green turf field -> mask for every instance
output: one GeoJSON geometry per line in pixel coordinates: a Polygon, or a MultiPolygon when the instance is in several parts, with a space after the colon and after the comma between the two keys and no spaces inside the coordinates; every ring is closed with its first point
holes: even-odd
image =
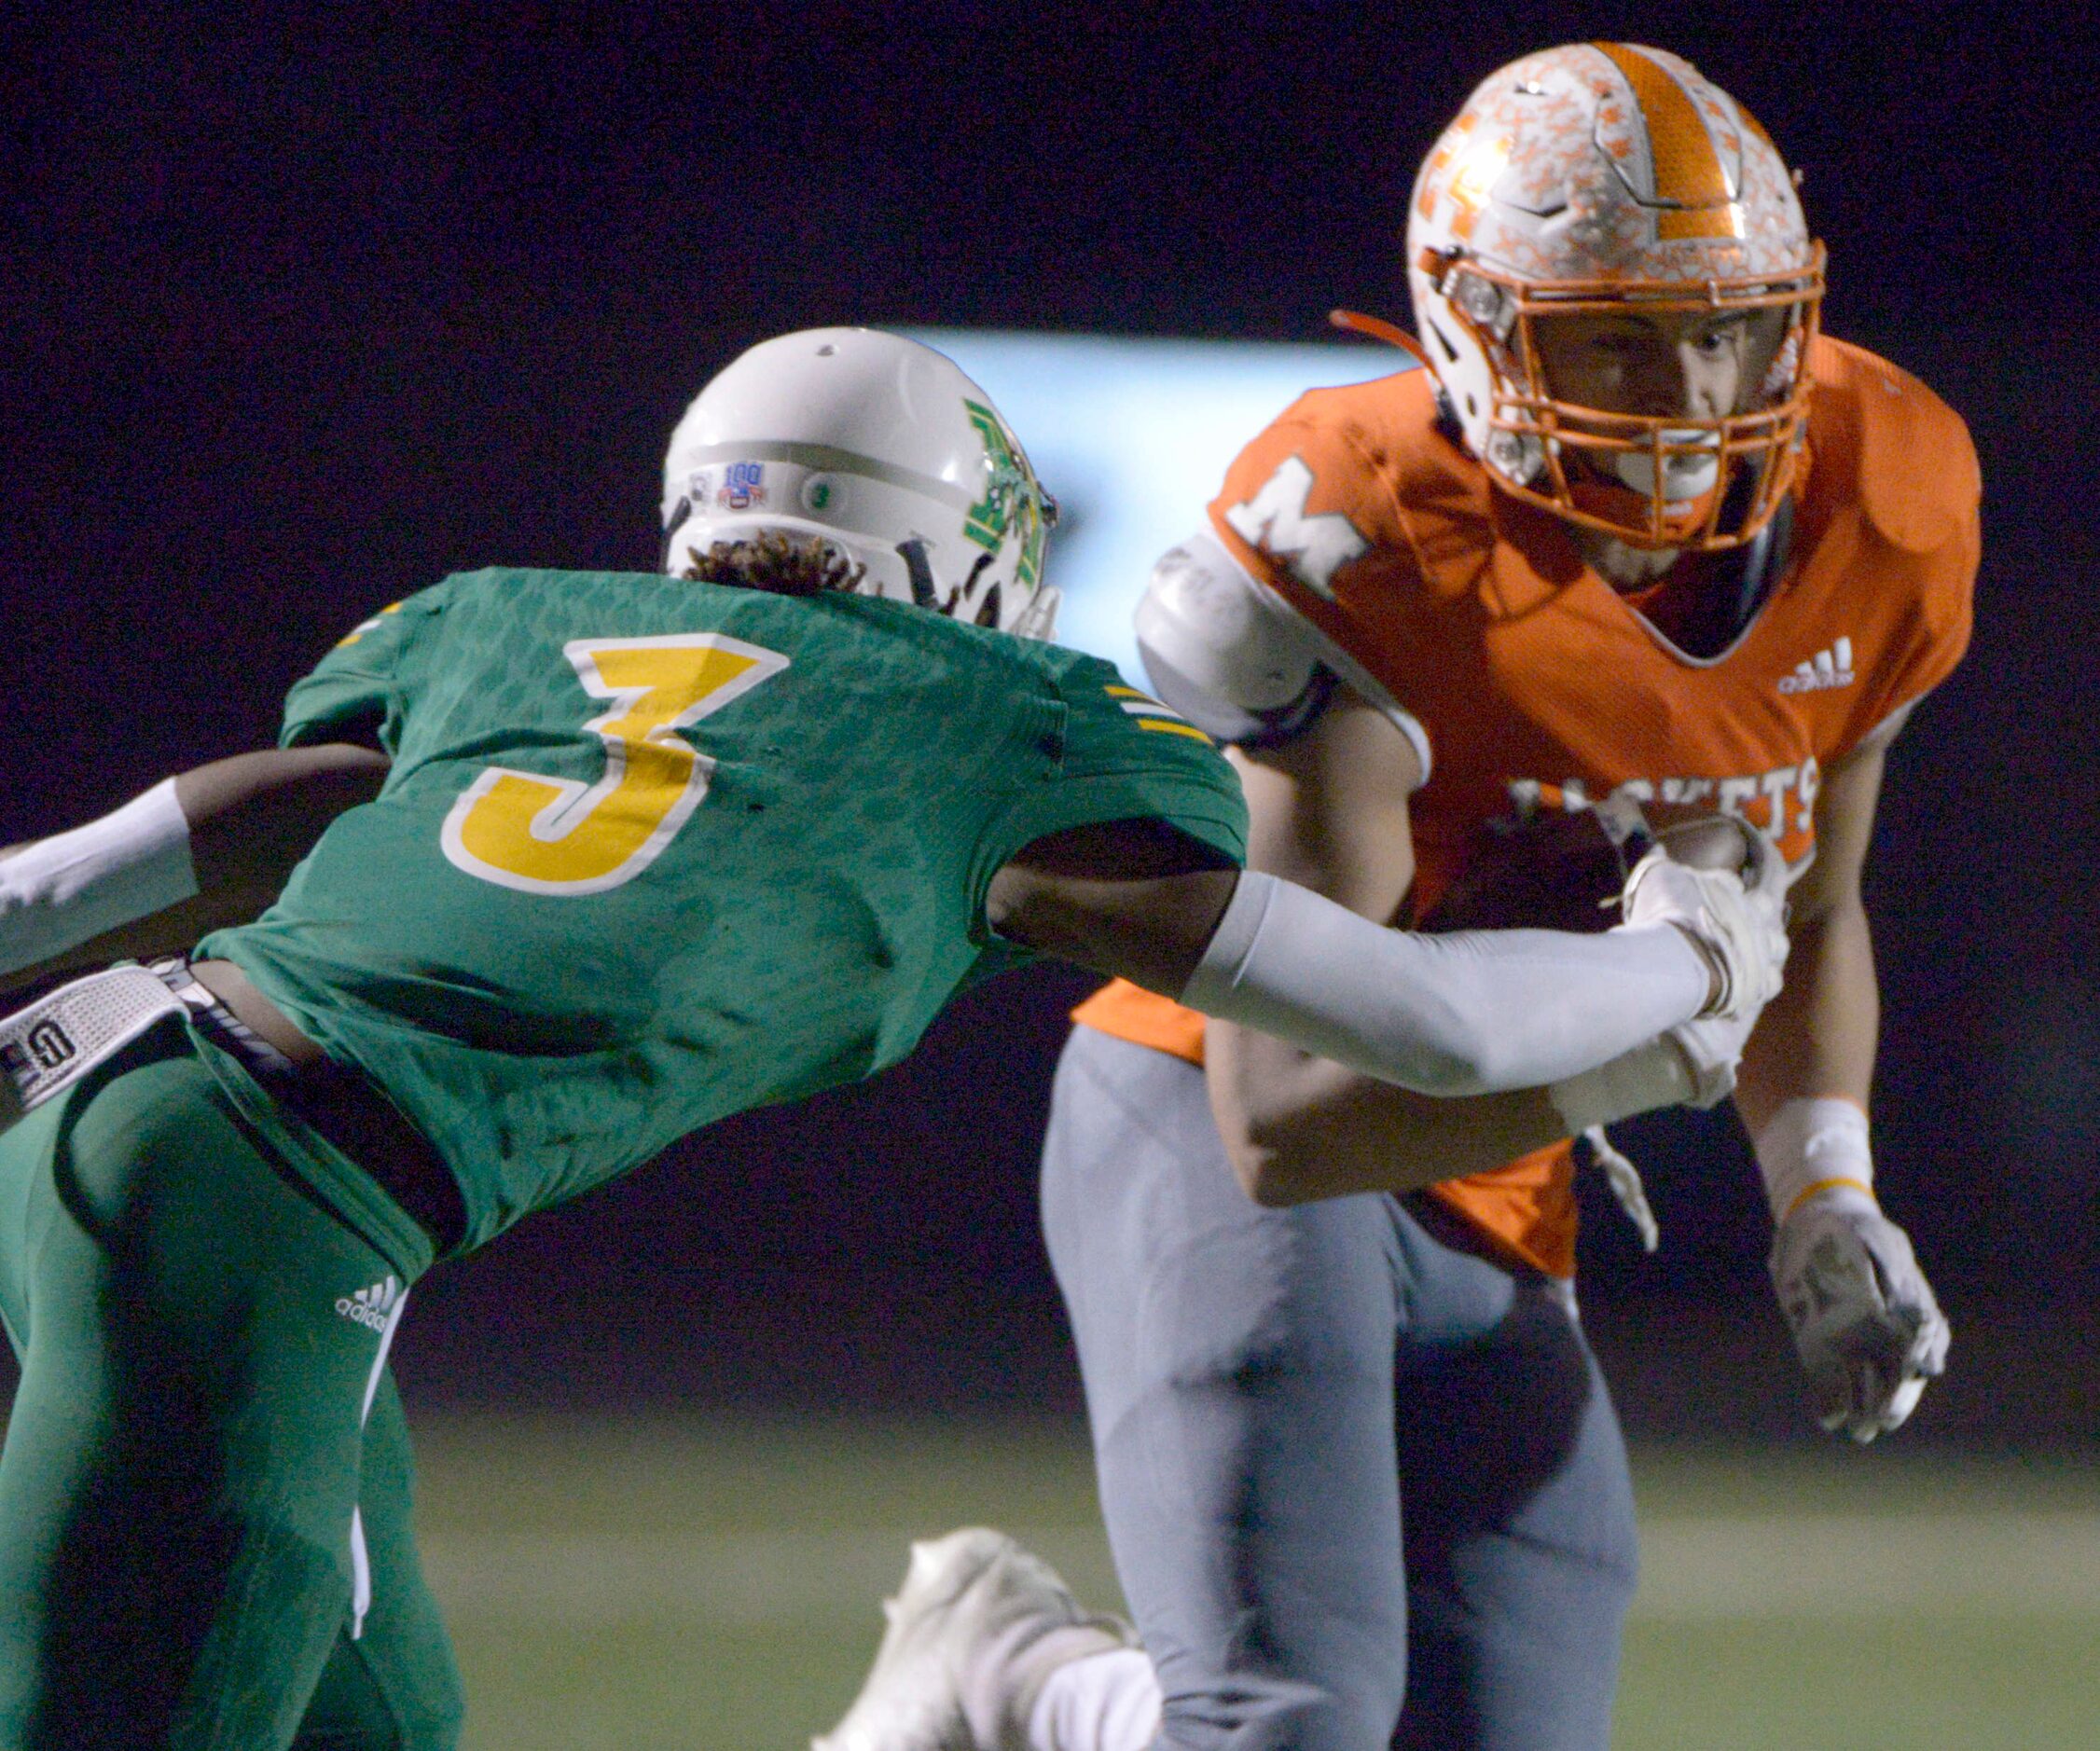
{"type": "MultiPolygon", "coordinates": [[[[449,1610],[468,1678],[471,1751],[744,1751],[799,1746],[832,1721],[856,1686],[879,1629],[877,1600],[900,1577],[906,1539],[975,1519],[1005,1525],[1054,1560],[1089,1603],[1115,1600],[1080,1430],[1064,1427],[520,1420],[419,1418],[424,1539],[435,1586],[449,1610]]],[[[1805,1751],[1851,1746],[2029,1750],[2100,1744],[2100,1483],[2090,1466],[1986,1464],[1889,1448],[1832,1450],[1781,1457],[1651,1455],[1637,1466],[1645,1531],[1643,1591],[1630,1632],[1616,1743],[1626,1751],[1805,1751]]]]}

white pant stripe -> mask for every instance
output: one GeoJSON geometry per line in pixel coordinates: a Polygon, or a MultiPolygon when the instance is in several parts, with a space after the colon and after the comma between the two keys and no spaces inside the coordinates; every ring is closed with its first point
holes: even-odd
{"type": "MultiPolygon", "coordinates": [[[[361,1639],[363,1625],[372,1604],[372,1582],[369,1558],[362,1523],[361,1509],[354,1504],[350,1534],[352,1589],[351,1638],[361,1639]]],[[[360,1415],[360,1428],[367,1422],[396,1329],[406,1306],[408,1292],[403,1289],[386,1317],[364,1396],[360,1415]]]]}

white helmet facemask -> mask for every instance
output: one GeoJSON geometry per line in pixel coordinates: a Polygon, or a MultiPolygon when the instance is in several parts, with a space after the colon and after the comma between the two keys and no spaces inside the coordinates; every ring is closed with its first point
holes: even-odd
{"type": "Polygon", "coordinates": [[[1041,583],[1045,536],[1057,515],[1013,434],[983,392],[943,354],[914,341],[876,330],[830,327],[766,340],[742,354],[707,385],[681,419],[667,451],[662,508],[666,571],[679,572],[717,544],[751,540],[766,531],[819,540],[864,571],[857,592],[904,601],[968,622],[1044,640],[1052,635],[1058,593],[1041,583]]]}

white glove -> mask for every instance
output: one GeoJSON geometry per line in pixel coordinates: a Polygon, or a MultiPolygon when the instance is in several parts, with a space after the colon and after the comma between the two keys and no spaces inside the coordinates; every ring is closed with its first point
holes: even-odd
{"type": "Polygon", "coordinates": [[[1785,930],[1786,864],[1762,834],[1745,832],[1746,873],[1696,867],[1674,861],[1660,845],[1642,857],[1628,876],[1621,899],[1626,926],[1668,922],[1683,931],[1708,960],[1719,976],[1720,992],[1701,1015],[1750,1022],[1778,990],[1787,952],[1785,930]]]}
{"type": "Polygon", "coordinates": [[[1682,1024],[1666,1031],[1663,1037],[1682,1057],[1690,1073],[1692,1091],[1680,1103],[1703,1110],[1715,1107],[1734,1092],[1741,1055],[1762,1010],[1754,1010],[1740,1018],[1711,1017],[1682,1024]]]}
{"type": "Polygon", "coordinates": [[[1951,1334],[1905,1233],[1884,1216],[1871,1193],[1847,1182],[1815,1191],[1794,1206],[1776,1229],[1770,1264],[1777,1299],[1819,1404],[1819,1420],[1827,1430],[1844,1429],[1862,1444],[1900,1426],[1915,1407],[1927,1381],[1941,1374],[1951,1334]]]}
{"type": "Polygon", "coordinates": [[[1613,1060],[1552,1084],[1547,1093],[1572,1136],[1670,1104],[1712,1108],[1734,1091],[1738,1058],[1765,1003],[1777,992],[1787,951],[1785,918],[1786,865],[1769,841],[1747,827],[1739,836],[1748,880],[1732,871],[1676,862],[1660,845],[1646,854],[1629,874],[1622,897],[1625,926],[1668,922],[1683,931],[1718,977],[1720,995],[1697,1019],[1683,1023],[1613,1060]]]}

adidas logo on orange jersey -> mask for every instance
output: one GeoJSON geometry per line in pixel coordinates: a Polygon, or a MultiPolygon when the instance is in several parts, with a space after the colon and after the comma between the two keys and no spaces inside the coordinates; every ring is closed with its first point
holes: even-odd
{"type": "Polygon", "coordinates": [[[1777,683],[1778,691],[1786,695],[1846,686],[1854,682],[1852,644],[1848,637],[1840,637],[1831,647],[1819,652],[1811,659],[1800,662],[1790,675],[1781,678],[1777,683]]]}
{"type": "Polygon", "coordinates": [[[336,1300],[335,1310],[345,1317],[376,1331],[383,1330],[404,1290],[395,1277],[390,1275],[380,1282],[336,1300]]]}

